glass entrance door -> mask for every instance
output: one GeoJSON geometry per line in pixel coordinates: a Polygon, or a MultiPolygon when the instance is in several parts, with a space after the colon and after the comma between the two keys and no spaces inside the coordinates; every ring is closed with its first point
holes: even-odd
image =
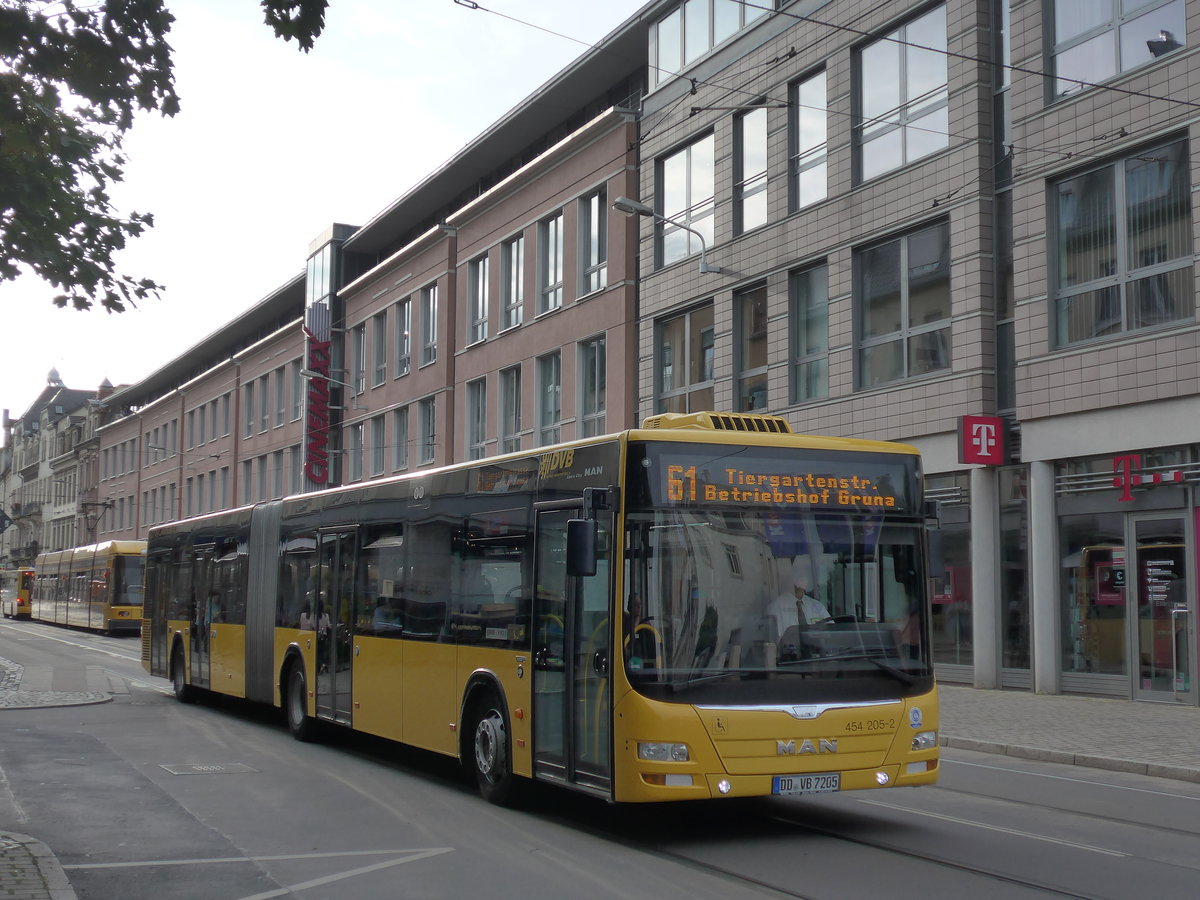
{"type": "Polygon", "coordinates": [[[1156,515],[1132,519],[1133,556],[1130,572],[1135,578],[1131,600],[1136,598],[1137,612],[1132,616],[1131,655],[1135,699],[1196,703],[1193,673],[1194,615],[1193,591],[1189,589],[1188,538],[1185,518],[1181,515],[1156,515]]]}
{"type": "MultiPolygon", "coordinates": [[[[536,529],[533,666],[534,768],[538,777],[581,785],[608,795],[611,781],[610,692],[608,675],[611,653],[611,626],[609,614],[610,571],[607,550],[601,553],[595,576],[573,577],[566,573],[567,519],[581,517],[582,509],[554,509],[537,512],[536,529]]],[[[600,522],[601,534],[607,534],[607,521],[600,522]]]]}

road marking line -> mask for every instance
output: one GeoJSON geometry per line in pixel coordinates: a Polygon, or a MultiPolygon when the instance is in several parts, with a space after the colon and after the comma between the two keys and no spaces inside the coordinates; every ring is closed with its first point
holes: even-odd
{"type": "Polygon", "coordinates": [[[1127,857],[1131,854],[1031,833],[1001,826],[992,825],[985,823],[889,803],[883,801],[854,798],[861,803],[883,807],[906,813],[929,817],[956,824],[966,825],[1006,834],[1118,857],[1127,857]]]}
{"type": "MultiPolygon", "coordinates": [[[[402,861],[450,852],[455,848],[432,848],[425,850],[410,849],[368,850],[259,856],[247,856],[216,858],[204,858],[165,860],[150,860],[110,863],[76,864],[64,864],[62,868],[70,870],[81,870],[193,865],[300,860],[362,856],[373,856],[403,854],[420,854],[420,856],[407,858],[402,861]]],[[[398,863],[391,861],[389,865],[398,863]]]]}
{"type": "MultiPolygon", "coordinates": [[[[1067,776],[1027,771],[1023,769],[990,765],[947,759],[943,756],[940,761],[941,765],[949,764],[979,768],[1039,778],[1064,781],[1090,786],[1103,787],[1120,790],[1195,802],[1200,802],[1200,798],[1171,792],[1157,791],[1134,787],[1067,776]]],[[[1160,777],[1136,773],[1123,773],[1143,777],[1160,777]]],[[[1037,760],[1036,762],[1054,762],[1049,760],[1037,760]]]]}
{"type": "Polygon", "coordinates": [[[291,896],[293,893],[351,878],[364,874],[450,852],[454,848],[436,848],[425,851],[421,851],[402,859],[393,860],[319,878],[277,890],[249,896],[240,900],[269,900],[273,898],[291,896]]]}

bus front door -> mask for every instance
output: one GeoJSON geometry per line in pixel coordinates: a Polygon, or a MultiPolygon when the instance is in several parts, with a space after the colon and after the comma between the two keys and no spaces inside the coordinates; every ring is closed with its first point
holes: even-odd
{"type": "Polygon", "coordinates": [[[355,573],[356,528],[322,531],[319,535],[319,585],[316,615],[317,643],[316,707],[318,718],[347,725],[351,724],[352,680],[351,654],[353,643],[353,608],[355,573]]]}
{"type": "MultiPolygon", "coordinates": [[[[609,614],[610,572],[606,549],[599,557],[596,576],[569,577],[566,564],[567,520],[582,517],[581,508],[537,510],[535,530],[533,699],[534,773],[538,779],[569,783],[607,797],[611,791],[610,687],[608,674],[611,661],[611,624],[609,614]]],[[[606,520],[600,520],[600,533],[607,534],[606,520]]]]}
{"type": "Polygon", "coordinates": [[[211,685],[211,619],[209,598],[214,586],[212,581],[214,548],[211,544],[194,547],[191,578],[192,590],[189,598],[190,610],[190,683],[195,686],[208,689],[211,685]]]}

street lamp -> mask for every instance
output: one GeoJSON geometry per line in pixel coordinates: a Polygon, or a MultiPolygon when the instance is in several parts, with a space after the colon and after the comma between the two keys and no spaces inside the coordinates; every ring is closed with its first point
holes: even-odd
{"type": "Polygon", "coordinates": [[[368,411],[369,407],[357,404],[357,392],[350,384],[331,377],[321,372],[307,368],[300,368],[299,375],[306,380],[321,379],[329,383],[350,390],[353,402],[350,406],[335,406],[331,405],[327,408],[345,411],[368,411]]]}
{"type": "Polygon", "coordinates": [[[635,215],[649,217],[672,225],[693,234],[699,239],[701,247],[699,269],[700,274],[715,273],[719,274],[723,271],[721,267],[707,263],[706,254],[706,244],[704,236],[700,231],[674,219],[665,216],[654,211],[651,207],[621,195],[612,202],[612,207],[628,216],[635,215]]]}
{"type": "Polygon", "coordinates": [[[299,373],[301,377],[309,380],[314,379],[322,379],[332,384],[349,389],[354,390],[348,383],[335,379],[324,373],[307,368],[301,368],[299,373]]]}

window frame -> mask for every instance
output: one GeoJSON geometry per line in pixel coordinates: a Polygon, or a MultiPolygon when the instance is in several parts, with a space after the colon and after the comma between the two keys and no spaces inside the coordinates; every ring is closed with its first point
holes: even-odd
{"type": "Polygon", "coordinates": [[[488,311],[489,293],[488,289],[489,267],[488,255],[484,254],[468,262],[468,330],[467,341],[468,345],[485,341],[488,336],[488,311]]]}
{"type": "Polygon", "coordinates": [[[601,333],[578,343],[579,421],[580,437],[595,437],[606,433],[607,405],[607,334],[601,333]]]}
{"type": "Polygon", "coordinates": [[[940,219],[854,250],[855,314],[855,390],[866,391],[925,378],[953,370],[952,324],[953,320],[951,285],[954,263],[950,224],[947,219],[940,219]],[[944,230],[946,316],[917,324],[911,325],[912,277],[911,255],[913,242],[935,230],[944,230]],[[865,292],[868,274],[865,258],[868,254],[881,252],[892,244],[899,244],[897,281],[899,287],[898,308],[899,328],[894,330],[864,337],[867,298],[865,292]],[[866,383],[867,367],[865,360],[867,353],[898,342],[902,345],[901,372],[899,376],[870,383],[866,383]],[[933,337],[933,350],[928,351],[944,357],[944,363],[913,374],[912,367],[913,340],[920,341],[926,334],[933,337]],[[945,347],[936,346],[943,331],[945,347]]]}
{"type": "Polygon", "coordinates": [[[793,404],[805,403],[826,399],[829,395],[829,324],[828,263],[821,262],[789,273],[789,381],[790,399],[793,404]],[[815,305],[807,301],[812,288],[806,284],[820,273],[820,298],[815,305]],[[819,369],[819,387],[815,390],[802,388],[813,379],[809,374],[815,367],[819,369]],[[816,347],[804,339],[810,331],[810,322],[821,334],[816,347]]]}
{"type": "Polygon", "coordinates": [[[1185,300],[1182,315],[1139,326],[1132,324],[1131,303],[1135,300],[1130,291],[1134,285],[1153,279],[1163,279],[1182,272],[1190,299],[1195,256],[1191,202],[1190,143],[1186,137],[1177,137],[1102,162],[1057,178],[1048,185],[1048,214],[1050,301],[1051,334],[1056,349],[1108,341],[1128,335],[1175,327],[1193,320],[1192,303],[1185,300]],[[1176,176],[1183,179],[1181,198],[1188,205],[1186,226],[1180,230],[1188,240],[1183,253],[1134,267],[1129,258],[1131,248],[1129,194],[1129,165],[1150,161],[1152,154],[1161,153],[1168,159],[1172,148],[1179,148],[1176,176]],[[1056,202],[1057,190],[1070,182],[1106,173],[1112,174],[1107,182],[1112,204],[1113,270],[1096,277],[1064,285],[1065,262],[1062,257],[1062,202],[1056,202]],[[1109,301],[1119,312],[1119,327],[1115,330],[1093,328],[1091,336],[1071,340],[1065,335],[1071,300],[1110,290],[1115,298],[1109,301]]]}
{"type": "Polygon", "coordinates": [[[564,301],[564,256],[565,220],[564,211],[561,209],[538,223],[539,274],[538,315],[544,314],[562,308],[564,301]]]}
{"type": "MultiPolygon", "coordinates": [[[[1048,102],[1068,100],[1086,91],[1093,85],[1103,84],[1171,56],[1187,48],[1187,11],[1184,0],[1144,0],[1134,9],[1123,13],[1121,0],[1106,0],[1110,4],[1106,19],[1058,41],[1059,0],[1050,0],[1045,9],[1047,55],[1050,59],[1054,77],[1047,80],[1048,102]],[[1149,49],[1151,57],[1126,64],[1123,59],[1125,46],[1139,47],[1148,44],[1144,32],[1130,35],[1126,45],[1124,31],[1143,18],[1173,5],[1183,12],[1183,24],[1175,32],[1157,25],[1156,30],[1168,33],[1177,46],[1166,47],[1160,55],[1149,49]],[[1111,69],[1086,78],[1060,75],[1059,59],[1075,50],[1082,50],[1111,36],[1109,45],[1111,69]],[[1073,83],[1065,89],[1059,85],[1064,78],[1073,83]],[[1183,38],[1180,44],[1175,38],[1183,38]]],[[[1085,57],[1095,60],[1097,51],[1106,48],[1093,46],[1085,57]]],[[[1088,0],[1088,8],[1095,10],[1104,0],[1088,0]]]]}
{"type": "Polygon", "coordinates": [[[537,358],[538,390],[538,437],[540,446],[547,446],[561,442],[562,410],[562,366],[561,351],[557,350],[537,358]],[[552,400],[548,400],[548,395],[553,395],[552,400]]]}
{"type": "Polygon", "coordinates": [[[487,457],[487,404],[486,377],[467,382],[466,427],[466,455],[469,460],[478,460],[487,457]]]}
{"type": "Polygon", "coordinates": [[[501,269],[500,284],[502,311],[501,328],[506,330],[523,324],[525,251],[525,237],[522,232],[501,243],[501,269]]]}
{"type": "Polygon", "coordinates": [[[768,155],[768,140],[769,130],[768,111],[764,105],[739,113],[734,118],[734,183],[733,187],[734,209],[734,234],[738,235],[765,226],[769,220],[768,197],[769,174],[768,155]],[[761,168],[751,172],[747,171],[748,159],[754,158],[754,154],[748,153],[750,136],[756,144],[753,148],[761,159],[761,168]],[[761,196],[761,216],[756,215],[748,219],[748,204],[754,204],[755,210],[761,196]],[[749,125],[753,116],[756,124],[751,135],[749,125]]]}
{"type": "Polygon", "coordinates": [[[656,200],[658,207],[654,225],[656,268],[662,268],[689,258],[715,244],[716,178],[716,135],[710,131],[659,157],[655,164],[656,200]],[[666,184],[680,181],[684,189],[682,203],[667,191],[666,184]],[[668,177],[667,170],[678,162],[683,169],[681,178],[668,177]],[[677,255],[674,249],[668,255],[668,250],[676,239],[683,241],[683,252],[677,255]],[[706,165],[707,169],[702,172],[697,168],[706,165]],[[699,192],[707,195],[697,199],[699,192]]]}
{"type": "Polygon", "coordinates": [[[607,189],[603,187],[580,199],[578,204],[579,262],[580,271],[578,292],[581,297],[603,290],[607,287],[608,235],[607,189]]]}
{"type": "Polygon", "coordinates": [[[438,329],[437,325],[438,309],[438,284],[435,282],[421,289],[421,330],[420,367],[437,362],[438,352],[438,329]]]}
{"type": "Polygon", "coordinates": [[[736,372],[734,381],[738,411],[762,414],[769,406],[769,353],[768,340],[770,315],[767,282],[762,282],[734,292],[733,303],[736,353],[734,363],[736,372]],[[761,355],[761,365],[750,365],[751,358],[757,354],[761,355]],[[761,395],[761,403],[755,404],[749,401],[761,395]],[[750,327],[747,327],[747,313],[749,309],[750,327]]]}
{"type": "Polygon", "coordinates": [[[794,212],[828,198],[828,95],[826,69],[821,69],[789,84],[789,210],[794,212]],[[803,140],[806,124],[815,122],[819,118],[820,123],[821,141],[807,143],[803,140]],[[806,182],[805,176],[820,170],[819,193],[808,196],[804,189],[806,182]],[[813,102],[814,95],[819,91],[820,97],[819,117],[813,102]]]}
{"type": "Polygon", "coordinates": [[[693,412],[712,409],[716,383],[715,364],[715,304],[710,300],[655,320],[654,329],[656,339],[654,397],[657,412],[693,412]],[[675,347],[667,341],[668,332],[675,322],[683,322],[681,360],[676,360],[675,347]],[[684,377],[676,387],[676,376],[677,363],[684,377]],[[682,408],[673,408],[681,397],[683,401],[682,408]],[[699,360],[692,359],[697,350],[700,356],[699,360]],[[668,376],[671,380],[670,387],[666,386],[668,376]],[[693,379],[693,374],[699,374],[699,378],[693,379]],[[698,398],[694,405],[692,397],[698,398]]]}
{"type": "Polygon", "coordinates": [[[499,371],[500,383],[500,453],[518,452],[521,448],[521,423],[522,413],[521,392],[522,368],[520,364],[499,371]]]}
{"type": "MultiPolygon", "coordinates": [[[[854,54],[855,89],[853,139],[855,184],[861,184],[887,175],[949,147],[949,74],[948,55],[944,52],[948,47],[947,5],[943,3],[925,9],[887,33],[859,47],[854,54]],[[920,71],[918,54],[932,53],[941,58],[944,71],[940,86],[909,97],[909,73],[920,71]],[[868,86],[876,79],[895,79],[898,105],[879,112],[867,110],[868,86]],[[871,143],[886,150],[883,140],[895,134],[899,139],[898,159],[868,169],[866,149],[871,143]],[[894,48],[896,71],[886,72],[881,62],[864,65],[866,54],[880,48],[894,48]],[[930,42],[929,34],[933,30],[925,20],[938,12],[942,15],[941,48],[930,42]],[[918,135],[935,135],[939,144],[910,153],[909,144],[918,135]],[[946,121],[930,122],[935,117],[944,116],[946,121]],[[910,40],[909,29],[917,33],[910,40]]],[[[888,68],[894,60],[885,60],[888,68]]]]}

